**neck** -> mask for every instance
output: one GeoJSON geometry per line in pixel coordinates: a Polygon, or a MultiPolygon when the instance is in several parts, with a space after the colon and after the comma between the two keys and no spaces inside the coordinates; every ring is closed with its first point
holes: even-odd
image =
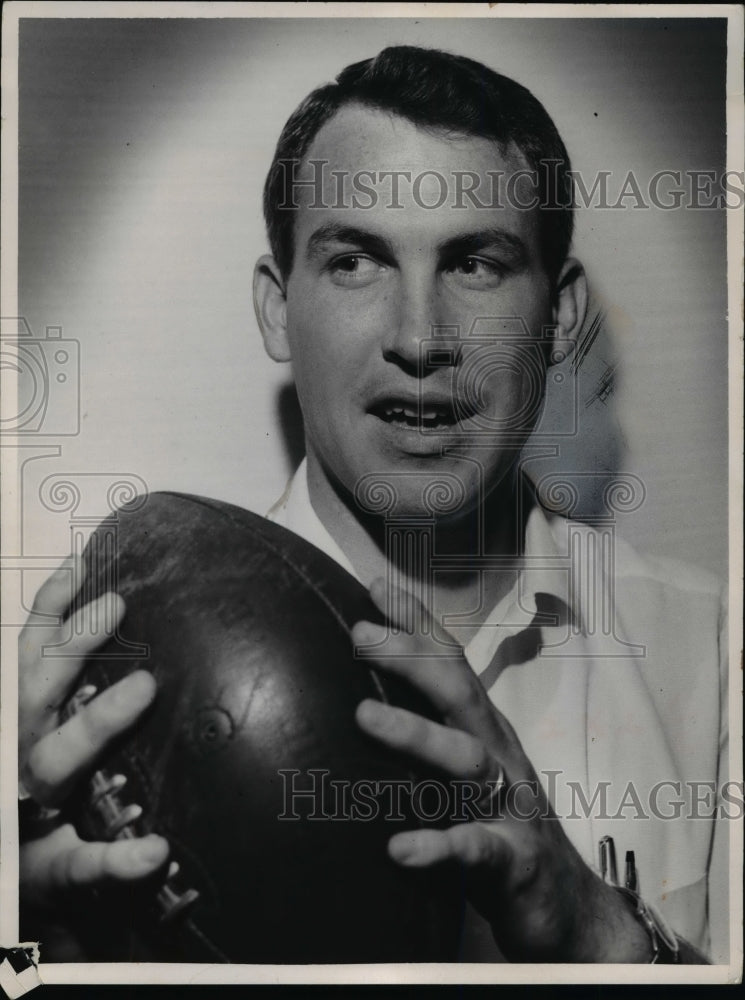
{"type": "Polygon", "coordinates": [[[462,616],[462,625],[448,627],[461,643],[465,644],[498,602],[514,585],[523,539],[525,518],[533,502],[532,493],[522,488],[513,469],[491,493],[484,504],[456,519],[407,519],[405,524],[361,513],[353,498],[334,485],[317,459],[308,452],[308,483],[311,502],[316,514],[350,561],[362,582],[367,586],[377,577],[384,577],[416,595],[440,621],[442,614],[462,616]],[[478,557],[490,556],[489,569],[478,566],[478,557]]]}

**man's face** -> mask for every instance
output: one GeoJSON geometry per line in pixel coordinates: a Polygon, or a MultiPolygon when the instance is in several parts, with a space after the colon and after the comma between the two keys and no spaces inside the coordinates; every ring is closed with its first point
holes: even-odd
{"type": "MultiPolygon", "coordinates": [[[[415,516],[430,511],[423,487],[437,477],[462,496],[461,512],[471,508],[504,477],[536,418],[544,384],[543,353],[537,343],[543,325],[551,322],[551,286],[541,257],[537,210],[527,211],[496,197],[497,207],[482,207],[455,191],[455,174],[479,174],[478,200],[490,204],[493,171],[509,176],[527,166],[516,149],[501,156],[495,144],[483,138],[424,131],[404,119],[361,106],[345,106],[319,131],[306,159],[325,161],[323,207],[310,207],[315,193],[304,189],[296,195],[294,267],[287,282],[287,335],[298,394],[304,415],[311,482],[326,482],[350,495],[370,473],[389,483],[397,496],[395,513],[415,516]],[[381,171],[411,171],[411,182],[401,178],[396,199],[381,171]],[[353,176],[374,191],[374,197],[358,193],[358,207],[351,203],[353,176]],[[345,200],[340,199],[340,176],[346,185],[345,200]],[[434,328],[440,328],[439,338],[431,345],[434,328]]],[[[523,204],[533,192],[517,187],[523,204]]]]}

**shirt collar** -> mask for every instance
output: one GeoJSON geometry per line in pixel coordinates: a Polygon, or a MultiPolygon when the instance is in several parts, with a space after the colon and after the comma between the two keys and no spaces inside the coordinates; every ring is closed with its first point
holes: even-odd
{"type": "Polygon", "coordinates": [[[360,579],[350,561],[322,523],[312,506],[309,494],[307,475],[307,461],[305,457],[289,482],[283,494],[266,515],[269,520],[278,523],[304,538],[336,561],[354,577],[360,579]]]}
{"type": "Polygon", "coordinates": [[[532,611],[537,612],[536,594],[546,594],[561,602],[574,618],[578,617],[579,611],[572,600],[571,573],[569,562],[569,538],[566,519],[558,515],[548,513],[536,499],[526,521],[524,552],[519,580],[520,597],[529,602],[532,611]],[[566,544],[560,545],[556,536],[563,533],[566,544]]]}
{"type": "MultiPolygon", "coordinates": [[[[509,593],[499,601],[487,617],[482,627],[465,647],[470,662],[482,661],[493,644],[495,626],[507,621],[552,625],[557,623],[551,612],[539,614],[539,608],[545,607],[544,594],[565,608],[574,621],[581,621],[580,610],[571,597],[567,519],[548,513],[536,499],[532,504],[526,520],[524,548],[516,583],[509,593]],[[562,546],[556,538],[563,533],[567,543],[562,546]]],[[[301,536],[332,558],[358,580],[358,575],[350,561],[325,527],[312,507],[307,481],[307,460],[303,459],[283,494],[268,512],[266,517],[301,536]]]]}

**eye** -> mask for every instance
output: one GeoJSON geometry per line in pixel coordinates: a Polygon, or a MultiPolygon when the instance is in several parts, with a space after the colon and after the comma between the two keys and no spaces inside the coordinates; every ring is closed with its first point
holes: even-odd
{"type": "Polygon", "coordinates": [[[332,279],[336,284],[348,286],[362,286],[370,283],[380,276],[385,270],[384,266],[372,258],[359,254],[348,254],[337,258],[331,262],[329,269],[332,279]]]}
{"type": "Polygon", "coordinates": [[[468,256],[454,261],[445,268],[445,274],[451,276],[463,287],[479,289],[489,289],[497,287],[502,281],[507,271],[505,267],[497,262],[474,256],[468,256]]]}

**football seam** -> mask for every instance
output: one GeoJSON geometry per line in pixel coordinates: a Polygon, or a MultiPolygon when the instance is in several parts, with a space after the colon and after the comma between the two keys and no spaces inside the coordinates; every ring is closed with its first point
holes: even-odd
{"type": "MultiPolygon", "coordinates": [[[[302,568],[256,530],[247,525],[239,523],[229,510],[206,498],[169,491],[160,491],[159,495],[165,495],[190,502],[214,511],[230,519],[232,524],[243,532],[249,533],[255,541],[259,541],[262,546],[277,556],[288,566],[308,585],[319,600],[324,604],[347,635],[351,637],[351,631],[342,616],[324,593],[302,568]]],[[[368,665],[364,664],[382,701],[386,704],[390,704],[376,671],[368,665]]],[[[318,549],[321,554],[329,558],[325,553],[318,549]]],[[[268,524],[274,523],[265,518],[268,524]]],[[[253,514],[258,518],[262,515],[253,514]]]]}
{"type": "MultiPolygon", "coordinates": [[[[238,521],[231,510],[234,505],[204,497],[172,491],[158,491],[155,495],[172,497],[187,504],[192,503],[218,513],[230,520],[233,525],[241,531],[250,534],[254,540],[259,542],[265,550],[269,550],[277,556],[299,576],[311,589],[316,596],[331,612],[334,618],[346,634],[351,637],[351,631],[336,608],[309,575],[280,549],[254,528],[238,521]]],[[[382,702],[387,705],[391,704],[377,671],[366,663],[365,667],[382,702]]],[[[290,532],[304,543],[310,546],[338,568],[338,564],[325,553],[294,532],[290,532]]],[[[416,769],[409,765],[406,769],[411,779],[415,780],[417,776],[416,769]]],[[[259,518],[269,524],[275,524],[252,511],[245,511],[254,517],[259,518]]],[[[424,825],[420,817],[416,817],[418,826],[423,829],[424,825]]]]}

